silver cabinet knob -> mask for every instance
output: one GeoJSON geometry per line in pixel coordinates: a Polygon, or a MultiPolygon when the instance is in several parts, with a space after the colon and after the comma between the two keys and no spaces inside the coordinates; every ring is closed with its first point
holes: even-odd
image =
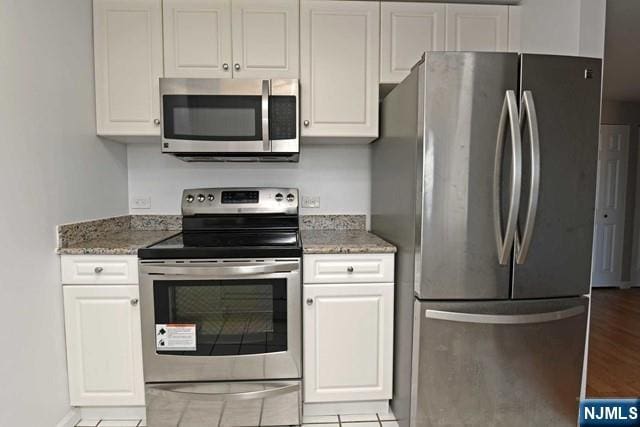
{"type": "Polygon", "coordinates": [[[103,267],[98,266],[94,268],[94,272],[97,274],[101,273],[103,271],[103,267]]]}
{"type": "Polygon", "coordinates": [[[354,268],[353,266],[349,266],[347,269],[347,272],[352,273],[354,272],[354,268]]]}
{"type": "Polygon", "coordinates": [[[224,63],[222,66],[222,67],[224,71],[228,71],[229,69],[229,65],[228,63],[224,63]]]}
{"type": "Polygon", "coordinates": [[[314,300],[312,298],[308,298],[306,301],[306,304],[310,306],[311,305],[313,304],[314,300]]]}
{"type": "Polygon", "coordinates": [[[235,70],[237,71],[241,70],[239,69],[241,68],[239,63],[236,63],[234,66],[235,70]]]}
{"type": "Polygon", "coordinates": [[[134,306],[138,305],[139,301],[139,299],[138,298],[134,298],[130,300],[130,304],[133,306],[134,306]]]}
{"type": "Polygon", "coordinates": [[[305,120],[303,123],[304,126],[307,127],[311,124],[310,123],[309,120],[305,120]]]}
{"type": "Polygon", "coordinates": [[[154,119],[154,124],[156,125],[160,125],[161,122],[160,119],[154,119]]]}

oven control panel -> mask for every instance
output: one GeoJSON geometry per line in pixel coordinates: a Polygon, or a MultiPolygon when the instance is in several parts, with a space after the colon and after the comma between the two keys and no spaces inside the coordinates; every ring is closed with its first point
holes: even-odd
{"type": "Polygon", "coordinates": [[[293,214],[298,214],[299,198],[297,189],[293,188],[201,188],[184,190],[181,203],[183,215],[228,214],[274,213],[293,214]]]}

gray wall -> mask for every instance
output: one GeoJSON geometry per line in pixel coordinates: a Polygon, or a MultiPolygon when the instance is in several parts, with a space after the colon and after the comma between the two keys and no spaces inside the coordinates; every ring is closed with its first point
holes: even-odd
{"type": "Polygon", "coordinates": [[[0,369],[0,426],[24,427],[55,426],[69,411],[63,318],[62,288],[60,284],[59,258],[56,254],[55,225],[76,220],[128,213],[126,148],[119,144],[100,141],[95,135],[95,109],[93,81],[92,21],[91,0],[0,0],[0,130],[0,199],[2,208],[0,212],[0,315],[2,346],[0,369]]]}
{"type": "Polygon", "coordinates": [[[624,240],[623,245],[622,281],[631,281],[631,263],[636,243],[634,237],[637,233],[633,231],[639,226],[635,223],[636,211],[636,195],[637,191],[640,187],[638,183],[638,160],[639,152],[638,148],[639,144],[640,108],[640,103],[636,103],[612,101],[604,101],[603,106],[601,120],[601,124],[622,125],[630,125],[629,159],[627,184],[624,240]]]}

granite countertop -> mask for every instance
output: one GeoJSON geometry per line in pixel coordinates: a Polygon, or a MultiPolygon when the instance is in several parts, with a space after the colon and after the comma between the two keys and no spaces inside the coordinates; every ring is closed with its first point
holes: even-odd
{"type": "Polygon", "coordinates": [[[57,253],[64,255],[136,255],[139,248],[145,247],[176,234],[181,231],[181,217],[173,215],[126,215],[121,216],[62,225],[58,226],[58,244],[57,253]]]}
{"type": "MultiPolygon", "coordinates": [[[[173,215],[127,215],[117,217],[66,224],[58,227],[58,253],[65,255],[136,255],[139,248],[145,247],[174,235],[181,231],[181,217],[173,215]]],[[[365,230],[365,215],[313,215],[302,216],[300,226],[304,254],[389,253],[396,253],[396,247],[373,234],[365,230]]]]}
{"type": "Polygon", "coordinates": [[[374,234],[364,230],[341,230],[329,229],[327,230],[302,230],[301,235],[303,246],[303,252],[306,254],[351,254],[374,253],[395,253],[397,248],[374,234]]]}
{"type": "Polygon", "coordinates": [[[162,230],[155,231],[139,230],[129,230],[127,231],[119,231],[103,237],[73,243],[58,249],[58,253],[64,255],[137,255],[138,249],[145,247],[176,234],[178,231],[162,230]]]}

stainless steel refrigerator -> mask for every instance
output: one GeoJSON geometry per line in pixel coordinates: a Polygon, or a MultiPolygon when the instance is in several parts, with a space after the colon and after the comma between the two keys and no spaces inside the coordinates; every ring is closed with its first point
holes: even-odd
{"type": "Polygon", "coordinates": [[[402,426],[576,426],[587,321],[591,255],[594,217],[601,79],[600,59],[523,54],[430,52],[413,69],[410,75],[383,99],[381,113],[381,138],[372,145],[372,230],[398,246],[397,270],[393,409],[402,426]]]}

